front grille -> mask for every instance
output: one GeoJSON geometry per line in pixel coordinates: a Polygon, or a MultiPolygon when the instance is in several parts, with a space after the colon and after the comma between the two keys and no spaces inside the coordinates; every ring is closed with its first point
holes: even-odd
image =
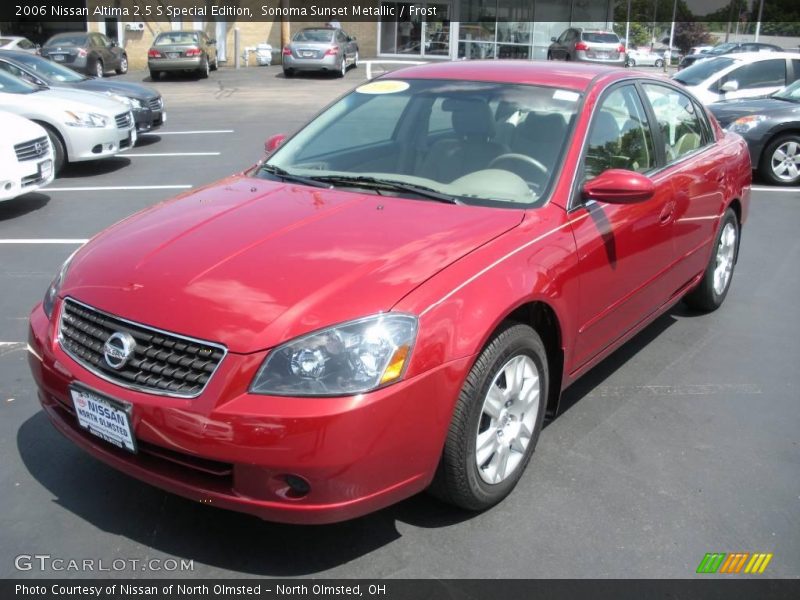
{"type": "Polygon", "coordinates": [[[213,343],[188,338],[121,319],[68,298],[64,300],[59,329],[59,342],[64,351],[79,363],[100,377],[122,386],[157,394],[181,397],[196,397],[202,392],[226,353],[225,347],[213,343]],[[104,344],[114,332],[130,334],[136,342],[133,354],[121,368],[115,369],[106,362],[104,355],[104,344]]]}
{"type": "Polygon", "coordinates": [[[26,142],[14,145],[14,148],[17,158],[20,161],[34,160],[48,153],[49,147],[49,139],[45,136],[26,142]]]}
{"type": "Polygon", "coordinates": [[[115,116],[116,126],[121,129],[125,129],[129,128],[132,124],[132,117],[130,112],[119,114],[115,116]]]}
{"type": "Polygon", "coordinates": [[[162,109],[163,105],[162,97],[156,97],[148,100],[147,103],[147,107],[154,111],[158,111],[162,109]]]}

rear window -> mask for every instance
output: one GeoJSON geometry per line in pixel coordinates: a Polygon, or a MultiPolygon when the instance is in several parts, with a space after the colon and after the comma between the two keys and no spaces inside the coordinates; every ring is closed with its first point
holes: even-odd
{"type": "Polygon", "coordinates": [[[182,32],[173,32],[169,33],[161,33],[156,39],[154,45],[157,46],[161,46],[177,44],[194,44],[198,43],[198,37],[196,33],[182,32]]]}
{"type": "Polygon", "coordinates": [[[582,32],[582,40],[591,43],[612,43],[619,44],[619,38],[615,33],[593,32],[582,32]]]}
{"type": "Polygon", "coordinates": [[[724,69],[734,63],[734,59],[725,57],[708,59],[697,62],[691,66],[677,73],[672,79],[689,86],[698,85],[710,77],[715,73],[724,69]]]}
{"type": "Polygon", "coordinates": [[[74,34],[76,35],[63,35],[55,36],[48,41],[48,45],[73,46],[82,46],[86,44],[87,40],[87,35],[74,34]]]}
{"type": "Polygon", "coordinates": [[[317,42],[324,43],[332,41],[334,30],[330,29],[311,29],[307,30],[303,30],[294,35],[293,41],[302,42],[317,42]]]}
{"type": "Polygon", "coordinates": [[[13,40],[6,38],[0,38],[0,46],[3,46],[12,42],[13,40]]]}

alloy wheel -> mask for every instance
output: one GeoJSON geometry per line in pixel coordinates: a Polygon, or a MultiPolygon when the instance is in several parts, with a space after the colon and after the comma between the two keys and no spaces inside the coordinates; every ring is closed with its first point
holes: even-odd
{"type": "Polygon", "coordinates": [[[713,275],[713,284],[714,292],[718,295],[723,294],[729,283],[733,269],[736,249],[736,227],[731,223],[727,223],[721,233],[716,252],[716,264],[713,275]]]}
{"type": "Polygon", "coordinates": [[[95,73],[98,78],[102,78],[104,74],[104,70],[102,61],[97,59],[95,67],[95,73]]]}
{"type": "Polygon", "coordinates": [[[786,182],[792,182],[800,176],[800,142],[793,140],[788,140],[776,148],[771,157],[771,168],[774,175],[778,180],[786,182]]]}
{"type": "Polygon", "coordinates": [[[509,478],[521,464],[535,429],[540,405],[540,383],[539,372],[533,360],[528,355],[517,355],[509,360],[495,375],[484,400],[477,430],[475,459],[481,479],[488,484],[498,484],[509,478]]]}

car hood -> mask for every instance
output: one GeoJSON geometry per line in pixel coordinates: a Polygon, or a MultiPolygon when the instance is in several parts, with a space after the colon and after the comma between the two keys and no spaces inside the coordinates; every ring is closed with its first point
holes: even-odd
{"type": "MultiPolygon", "coordinates": [[[[65,88],[51,88],[28,94],[19,94],[8,100],[10,104],[15,104],[31,111],[39,111],[49,114],[60,114],[65,110],[100,112],[112,116],[130,110],[126,105],[103,94],[75,89],[65,88]],[[10,100],[19,100],[14,103],[10,100]]],[[[10,93],[5,96],[12,96],[10,93]]]]}
{"type": "Polygon", "coordinates": [[[454,261],[519,224],[524,211],[462,206],[294,185],[236,176],[187,194],[133,216],[100,233],[76,255],[60,292],[115,315],[176,333],[223,343],[233,352],[246,353],[272,347],[298,335],[333,324],[390,310],[401,298],[454,261]]]}
{"type": "MultiPolygon", "coordinates": [[[[158,97],[159,93],[155,90],[141,85],[132,83],[115,81],[106,81],[102,79],[88,79],[71,85],[78,89],[101,93],[111,93],[139,99],[144,99],[158,97]]],[[[62,85],[54,81],[53,86],[62,85]]]]}
{"type": "Polygon", "coordinates": [[[800,104],[765,97],[763,98],[735,100],[713,103],[708,107],[723,127],[739,118],[750,115],[766,115],[772,117],[788,118],[792,115],[800,115],[800,104]]]}

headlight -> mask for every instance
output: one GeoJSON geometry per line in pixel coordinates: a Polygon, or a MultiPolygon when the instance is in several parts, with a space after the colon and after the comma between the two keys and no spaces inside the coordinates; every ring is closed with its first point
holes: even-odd
{"type": "Polygon", "coordinates": [[[95,113],[82,112],[64,111],[67,116],[66,124],[70,126],[81,127],[101,128],[106,126],[109,120],[103,115],[95,113]]]}
{"type": "Polygon", "coordinates": [[[42,303],[43,309],[48,318],[51,318],[56,299],[60,291],[64,279],[72,259],[77,251],[76,249],[64,262],[56,276],[52,281],[46,292],[42,303]]]}
{"type": "Polygon", "coordinates": [[[755,128],[758,124],[767,119],[767,117],[763,115],[750,115],[737,119],[726,128],[730,131],[738,133],[746,133],[755,128]]]}
{"type": "Polygon", "coordinates": [[[343,324],[297,338],[271,351],[251,385],[250,391],[255,394],[305,396],[339,396],[367,392],[399,380],[407,368],[417,329],[417,320],[414,316],[399,314],[382,314],[343,324]]]}

